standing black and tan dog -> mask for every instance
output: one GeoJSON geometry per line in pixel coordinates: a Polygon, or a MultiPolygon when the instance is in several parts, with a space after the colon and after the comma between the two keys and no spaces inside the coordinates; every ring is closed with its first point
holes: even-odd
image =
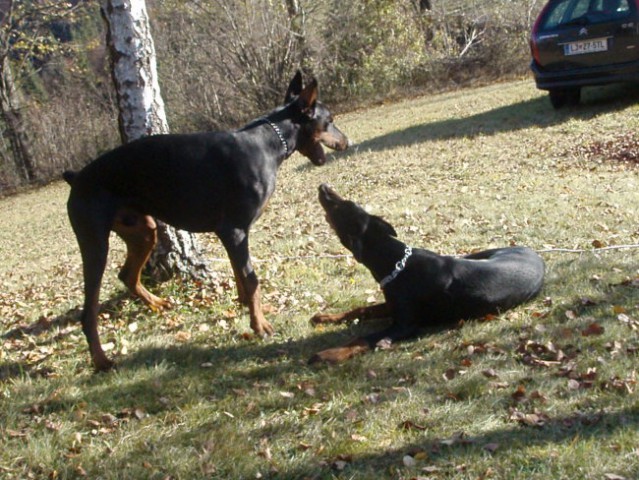
{"type": "Polygon", "coordinates": [[[109,370],[113,364],[101,347],[97,327],[100,288],[107,258],[110,231],[115,231],[127,244],[127,258],[118,276],[133,293],[154,308],[165,308],[168,303],[147,291],[140,282],[140,273],[156,242],[156,218],[179,229],[195,232],[214,232],[221,240],[229,256],[235,276],[240,300],[249,306],[251,328],[258,335],[273,334],[273,326],[265,319],[261,308],[258,279],[251,264],[249,253],[249,229],[262,212],[275,188],[277,171],[282,161],[297,150],[318,166],[326,162],[322,145],[339,150],[347,149],[348,139],[335,127],[329,110],[317,100],[317,82],[313,79],[305,88],[299,71],[291,82],[285,97],[285,105],[235,131],[192,134],[150,136],[119,147],[101,156],[77,173],[65,171],[64,178],[71,186],[68,208],[69,218],[79,244],[83,263],[85,301],[81,321],[96,370],[109,370]]]}
{"type": "Polygon", "coordinates": [[[316,314],[311,321],[315,323],[334,323],[353,319],[392,318],[392,324],[388,328],[354,340],[345,346],[322,351],[313,356],[309,361],[336,363],[373,348],[381,342],[387,344],[413,336],[423,327],[450,324],[461,319],[477,318],[509,309],[530,300],[538,294],[543,284],[545,267],[542,259],[530,248],[516,247],[492,249],[461,257],[442,256],[427,250],[409,247],[397,239],[395,229],[381,218],[367,213],[355,203],[343,199],[328,186],[319,186],[319,200],[326,213],[327,220],[345,247],[353,253],[355,259],[367,267],[383,290],[385,303],[359,308],[340,314],[316,314]]]}

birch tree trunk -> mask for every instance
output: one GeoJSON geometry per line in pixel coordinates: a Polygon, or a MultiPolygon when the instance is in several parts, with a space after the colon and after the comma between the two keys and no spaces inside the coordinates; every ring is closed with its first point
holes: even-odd
{"type": "MultiPolygon", "coordinates": [[[[112,75],[118,100],[119,114],[118,123],[122,142],[126,143],[144,136],[168,133],[169,129],[158,82],[154,44],[150,31],[150,25],[144,0],[102,0],[102,13],[107,25],[107,43],[112,63],[112,75]]],[[[198,279],[207,277],[208,269],[202,258],[194,235],[184,231],[178,230],[158,221],[158,243],[147,265],[147,271],[155,280],[165,280],[178,273],[198,279]]]]}

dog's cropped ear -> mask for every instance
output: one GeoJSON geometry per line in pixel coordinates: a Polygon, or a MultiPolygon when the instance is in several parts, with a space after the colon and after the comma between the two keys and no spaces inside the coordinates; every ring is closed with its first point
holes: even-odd
{"type": "Polygon", "coordinates": [[[315,108],[318,96],[318,85],[317,81],[314,77],[309,83],[302,91],[299,95],[298,99],[298,103],[302,112],[311,117],[314,113],[315,108]]]}
{"type": "Polygon", "coordinates": [[[300,70],[297,70],[296,74],[291,81],[288,87],[285,97],[285,104],[289,103],[302,92],[303,84],[302,74],[300,70]]]}
{"type": "Polygon", "coordinates": [[[391,235],[389,236],[397,237],[397,234],[393,226],[386,221],[382,217],[372,215],[368,229],[374,229],[382,234],[391,235]]]}

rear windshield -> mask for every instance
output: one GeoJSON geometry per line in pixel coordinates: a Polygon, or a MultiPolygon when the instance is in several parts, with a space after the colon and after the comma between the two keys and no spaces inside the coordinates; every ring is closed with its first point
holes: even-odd
{"type": "Polygon", "coordinates": [[[631,12],[631,5],[628,0],[559,0],[552,3],[545,12],[540,24],[540,30],[548,30],[564,26],[575,26],[606,22],[612,21],[625,18],[629,16],[631,12]]]}

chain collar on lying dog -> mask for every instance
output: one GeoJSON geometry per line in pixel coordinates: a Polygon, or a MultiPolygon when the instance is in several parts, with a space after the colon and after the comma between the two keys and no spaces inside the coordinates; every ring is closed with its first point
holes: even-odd
{"type": "Polygon", "coordinates": [[[404,257],[396,263],[395,268],[390,274],[382,279],[379,283],[382,289],[391,282],[405,269],[408,258],[412,255],[412,248],[409,246],[405,246],[404,257]]]}
{"type": "Polygon", "coordinates": [[[289,151],[289,147],[279,127],[268,119],[269,118],[264,117],[263,119],[274,131],[278,137],[285,149],[285,156],[287,157],[290,155],[289,151]]]}

